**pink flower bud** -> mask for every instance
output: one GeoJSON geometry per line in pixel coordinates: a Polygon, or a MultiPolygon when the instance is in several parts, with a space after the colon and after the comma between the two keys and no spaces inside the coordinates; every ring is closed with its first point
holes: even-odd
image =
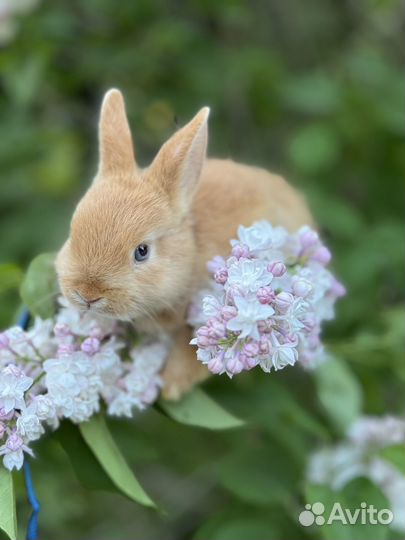
{"type": "Polygon", "coordinates": [[[311,348],[315,348],[319,346],[321,342],[318,334],[312,334],[307,338],[308,342],[308,343],[311,348]]]}
{"type": "Polygon", "coordinates": [[[267,270],[271,273],[272,273],[274,277],[281,277],[286,271],[286,266],[280,261],[276,261],[271,263],[267,266],[267,270]]]}
{"type": "Polygon", "coordinates": [[[254,356],[250,357],[244,354],[240,354],[240,359],[243,365],[245,370],[250,370],[256,366],[259,362],[259,360],[258,356],[254,356]]]}
{"type": "Polygon", "coordinates": [[[154,402],[157,398],[159,393],[159,387],[155,384],[151,384],[147,389],[142,395],[141,397],[141,401],[146,404],[150,404],[154,402]]]}
{"type": "Polygon", "coordinates": [[[207,336],[201,335],[197,335],[197,343],[198,347],[203,348],[201,349],[207,348],[213,345],[212,340],[207,336]]]}
{"type": "Polygon", "coordinates": [[[224,337],[226,333],[226,328],[224,324],[220,321],[217,319],[213,318],[208,321],[208,329],[209,337],[210,337],[217,340],[220,339],[224,338],[224,337]]]}
{"type": "Polygon", "coordinates": [[[301,320],[302,324],[304,324],[305,330],[308,332],[312,331],[315,328],[316,322],[315,316],[313,314],[307,313],[301,320]]]}
{"type": "Polygon", "coordinates": [[[292,286],[293,292],[296,296],[304,298],[312,291],[312,286],[310,282],[304,279],[295,279],[292,286]]]}
{"type": "Polygon", "coordinates": [[[319,242],[319,238],[318,234],[314,231],[310,229],[308,229],[301,233],[300,232],[299,238],[301,246],[305,249],[309,249],[307,248],[313,247],[319,242]]]}
{"type": "Polygon", "coordinates": [[[249,249],[246,245],[238,243],[233,246],[232,251],[232,255],[236,258],[238,259],[243,258],[248,258],[250,254],[249,249]]]}
{"type": "Polygon", "coordinates": [[[242,352],[240,356],[240,359],[246,369],[249,370],[256,366],[259,361],[258,355],[259,357],[259,344],[256,342],[252,342],[244,345],[242,352]]]}
{"type": "Polygon", "coordinates": [[[312,256],[311,259],[318,262],[324,266],[325,266],[330,262],[331,258],[331,254],[328,248],[324,246],[320,246],[315,252],[312,256]]]}
{"type": "Polygon", "coordinates": [[[81,350],[86,354],[90,356],[91,356],[98,352],[100,348],[100,342],[97,338],[93,337],[90,337],[85,339],[81,345],[81,350]]]}
{"type": "Polygon", "coordinates": [[[205,337],[209,335],[209,330],[207,326],[205,325],[199,328],[196,333],[197,337],[205,337]]]}
{"type": "Polygon", "coordinates": [[[268,286],[264,287],[262,287],[258,290],[257,295],[258,301],[262,304],[268,304],[275,300],[275,294],[272,288],[268,286]]]}
{"type": "Polygon", "coordinates": [[[13,432],[8,438],[6,442],[6,448],[12,452],[17,451],[23,446],[23,439],[15,432],[13,432]]]}
{"type": "Polygon", "coordinates": [[[226,267],[226,262],[224,258],[220,256],[215,256],[212,260],[207,263],[207,268],[209,272],[213,274],[219,270],[225,267],[226,267]]]}
{"type": "Polygon", "coordinates": [[[208,362],[207,366],[210,372],[214,374],[220,374],[222,373],[224,369],[223,362],[221,355],[213,358],[208,362]]]}
{"type": "Polygon", "coordinates": [[[263,336],[261,336],[259,344],[259,351],[261,355],[268,355],[271,350],[271,345],[269,341],[263,336]]]}
{"type": "Polygon", "coordinates": [[[347,291],[343,284],[336,280],[334,280],[331,287],[329,292],[335,297],[338,298],[345,296],[347,291]]]}
{"type": "Polygon", "coordinates": [[[259,353],[259,344],[256,342],[252,342],[250,343],[246,343],[243,348],[243,351],[246,356],[250,357],[254,357],[258,355],[259,353]]]}
{"type": "Polygon", "coordinates": [[[70,335],[71,335],[71,331],[68,325],[63,323],[57,323],[54,327],[54,333],[57,338],[66,337],[70,335]]]}
{"type": "Polygon", "coordinates": [[[234,375],[240,373],[244,368],[243,364],[240,360],[239,358],[239,354],[235,354],[234,356],[227,360],[226,365],[226,369],[229,374],[234,375]]]}
{"type": "Polygon", "coordinates": [[[277,294],[274,302],[278,309],[282,312],[284,312],[288,310],[294,300],[293,294],[283,291],[278,294],[277,294]]]}
{"type": "Polygon", "coordinates": [[[5,332],[1,332],[3,333],[0,333],[0,350],[5,349],[7,349],[9,346],[9,339],[5,332]]]}
{"type": "Polygon", "coordinates": [[[67,356],[68,356],[73,353],[76,349],[75,345],[71,343],[61,343],[58,348],[57,355],[58,357],[67,356]]]}
{"type": "Polygon", "coordinates": [[[227,322],[231,319],[237,316],[237,311],[236,307],[232,306],[225,306],[221,309],[221,313],[222,319],[226,322],[227,322]]]}
{"type": "Polygon", "coordinates": [[[104,335],[102,329],[96,326],[92,328],[91,329],[89,333],[90,337],[95,338],[101,341],[103,339],[104,335]]]}
{"type": "Polygon", "coordinates": [[[214,273],[214,280],[219,284],[225,284],[228,278],[228,272],[226,268],[225,267],[218,270],[214,273]]]}
{"type": "Polygon", "coordinates": [[[289,333],[291,334],[287,334],[285,338],[285,343],[289,343],[298,344],[298,338],[296,334],[289,333]]]}
{"type": "Polygon", "coordinates": [[[198,347],[205,348],[212,346],[216,344],[216,340],[211,338],[210,333],[208,326],[203,326],[198,329],[196,333],[197,343],[198,347]]]}
{"type": "Polygon", "coordinates": [[[271,322],[270,322],[267,320],[259,320],[257,324],[257,326],[259,333],[263,334],[264,333],[269,333],[272,331],[271,322]]]}
{"type": "Polygon", "coordinates": [[[6,413],[4,407],[1,407],[0,410],[0,420],[3,421],[8,421],[12,419],[14,415],[14,409],[6,413]]]}

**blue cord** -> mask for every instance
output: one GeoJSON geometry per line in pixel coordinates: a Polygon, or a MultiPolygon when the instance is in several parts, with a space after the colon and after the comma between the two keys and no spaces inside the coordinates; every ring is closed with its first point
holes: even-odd
{"type": "Polygon", "coordinates": [[[24,310],[20,316],[17,325],[19,326],[24,330],[26,330],[28,326],[30,319],[30,315],[29,311],[24,309],[24,310]]]}
{"type": "Polygon", "coordinates": [[[38,536],[38,517],[40,510],[40,504],[36,496],[33,484],[30,465],[28,459],[26,458],[23,465],[25,482],[28,500],[32,508],[32,512],[28,522],[27,530],[26,535],[26,540],[37,540],[38,536]]]}
{"type": "MultiPolygon", "coordinates": [[[[30,465],[27,457],[25,457],[23,466],[25,482],[28,500],[32,508],[32,512],[28,523],[26,536],[26,540],[37,540],[38,536],[38,517],[40,510],[40,504],[37,498],[33,484],[30,465]]],[[[25,309],[18,322],[18,324],[22,329],[26,330],[28,326],[30,318],[30,313],[25,309]]]]}

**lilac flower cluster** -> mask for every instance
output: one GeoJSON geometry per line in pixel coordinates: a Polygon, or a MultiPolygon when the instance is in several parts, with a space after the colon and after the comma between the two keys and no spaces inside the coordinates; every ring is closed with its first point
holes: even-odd
{"type": "Polygon", "coordinates": [[[128,345],[130,339],[125,328],[112,320],[88,313],[83,314],[69,307],[61,300],[62,305],[54,319],[41,320],[37,318],[32,328],[26,331],[14,326],[0,334],[0,453],[3,457],[3,465],[10,470],[23,467],[24,453],[32,454],[29,444],[43,434],[47,425],[56,430],[61,419],[67,418],[76,423],[84,422],[99,410],[101,401],[105,402],[108,414],[131,417],[134,409],[142,409],[155,400],[162,384],[158,374],[168,352],[168,343],[156,341],[150,344],[128,345]]]}
{"type": "Polygon", "coordinates": [[[274,227],[266,221],[259,221],[248,227],[239,226],[238,239],[231,241],[232,251],[228,260],[218,256],[208,263],[208,269],[213,277],[209,289],[201,292],[195,297],[189,312],[189,323],[196,328],[195,338],[190,342],[198,346],[197,357],[212,373],[234,375],[259,365],[265,372],[282,369],[299,361],[305,366],[312,367],[321,361],[324,353],[320,337],[322,321],[333,318],[333,307],[336,299],[345,294],[345,289],[326,268],[331,258],[330,252],[322,243],[317,233],[307,225],[291,235],[283,227],[274,227]]]}
{"type": "Polygon", "coordinates": [[[389,527],[399,532],[405,532],[405,476],[401,470],[383,456],[381,452],[384,448],[403,445],[405,441],[405,421],[401,418],[390,416],[379,417],[367,416],[361,416],[349,427],[345,440],[335,446],[322,448],[314,453],[309,460],[307,474],[308,480],[312,483],[330,486],[334,490],[339,491],[356,478],[361,477],[367,478],[381,489],[388,500],[390,508],[393,514],[393,520],[389,527]]]}

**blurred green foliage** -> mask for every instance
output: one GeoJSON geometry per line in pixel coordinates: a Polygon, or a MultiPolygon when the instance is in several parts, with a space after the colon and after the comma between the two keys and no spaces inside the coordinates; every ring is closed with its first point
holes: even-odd
{"type": "MultiPolygon", "coordinates": [[[[304,470],[308,454],[320,444],[336,439],[354,414],[400,413],[403,384],[403,261],[403,88],[399,48],[401,8],[398,0],[306,0],[221,0],[166,1],[162,0],[56,0],[43,2],[31,14],[19,17],[16,37],[0,49],[0,249],[0,322],[3,327],[13,320],[19,305],[18,287],[28,262],[41,251],[55,251],[65,238],[72,209],[94,174],[97,160],[96,121],[103,92],[114,85],[124,91],[139,162],[145,165],[176,126],[185,122],[204,104],[211,105],[210,154],[261,165],[286,175],[307,197],[328,244],[333,248],[335,270],[349,290],[325,336],[341,367],[314,377],[295,369],[271,375],[248,373],[232,381],[214,378],[206,384],[207,391],[250,424],[245,429],[219,433],[180,425],[153,409],[135,422],[115,422],[110,426],[125,454],[165,514],[140,508],[116,494],[82,488],[60,444],[53,438],[38,444],[34,475],[43,507],[41,537],[118,539],[205,538],[226,540],[276,538],[288,540],[313,537],[295,519],[304,502],[304,470]]],[[[21,499],[19,508],[22,525],[29,510],[21,499]]]]}

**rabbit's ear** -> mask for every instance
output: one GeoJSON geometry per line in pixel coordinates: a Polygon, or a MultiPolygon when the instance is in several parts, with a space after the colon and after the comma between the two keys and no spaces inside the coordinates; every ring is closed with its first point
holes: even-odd
{"type": "Polygon", "coordinates": [[[136,166],[131,134],[126,114],[124,99],[122,93],[116,89],[110,89],[105,95],[102,104],[99,123],[99,165],[98,178],[117,176],[121,177],[133,173],[136,166]]]}
{"type": "Polygon", "coordinates": [[[178,131],[163,145],[148,171],[152,175],[154,180],[162,186],[172,199],[178,201],[183,205],[189,206],[198,181],[200,176],[206,154],[208,135],[208,129],[207,122],[210,110],[208,107],[203,107],[189,123],[178,131]]]}

